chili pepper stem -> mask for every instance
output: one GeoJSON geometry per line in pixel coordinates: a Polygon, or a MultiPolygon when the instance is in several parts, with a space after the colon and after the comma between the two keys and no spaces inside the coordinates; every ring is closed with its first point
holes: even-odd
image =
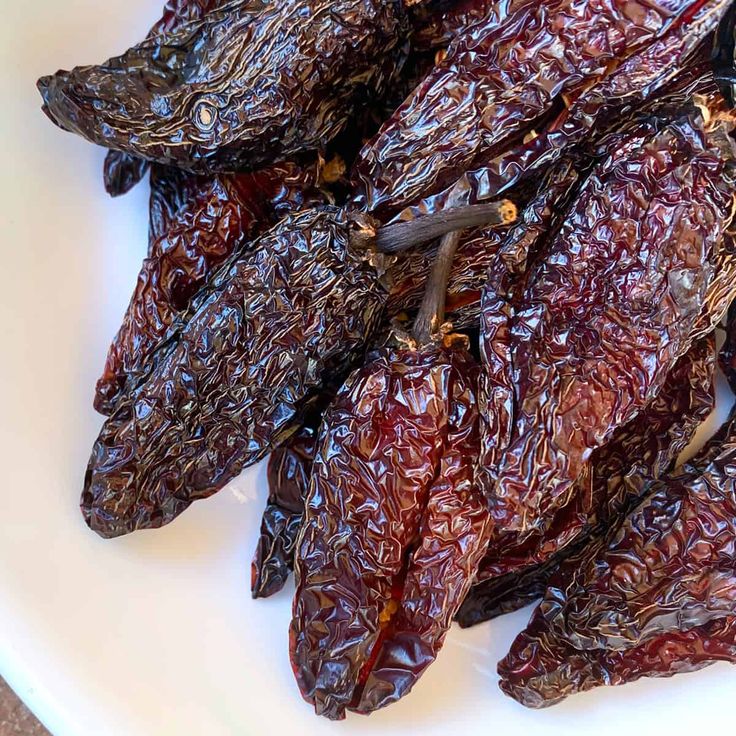
{"type": "Polygon", "coordinates": [[[515,221],[517,214],[516,206],[508,200],[444,209],[410,221],[397,222],[377,228],[375,235],[374,245],[380,251],[388,253],[396,253],[433,240],[453,231],[481,225],[492,226],[506,225],[515,221]]]}
{"type": "Polygon", "coordinates": [[[454,256],[459,242],[461,230],[448,233],[443,237],[427,282],[425,293],[414,324],[413,335],[418,344],[425,345],[431,342],[444,320],[447,284],[454,256]]]}

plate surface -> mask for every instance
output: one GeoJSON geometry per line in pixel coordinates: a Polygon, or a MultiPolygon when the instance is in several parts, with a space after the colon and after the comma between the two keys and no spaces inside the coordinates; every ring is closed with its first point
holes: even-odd
{"type": "MultiPolygon", "coordinates": [[[[736,696],[736,670],[724,665],[668,680],[645,680],[624,688],[600,689],[541,712],[528,711],[502,695],[496,686],[495,664],[527,619],[528,610],[464,632],[454,628],[438,661],[405,700],[369,718],[352,717],[340,725],[319,720],[298,695],[288,664],[287,641],[291,587],[272,600],[253,602],[248,594],[249,566],[266,489],[263,465],[249,470],[215,498],[196,504],[170,527],[104,542],[86,529],[76,506],[89,450],[101,423],[91,407],[93,386],[132,289],[146,247],[148,186],[144,184],[117,201],[105,196],[100,178],[104,151],[55,128],[40,113],[35,79],[58,68],[100,61],[142,37],[159,9],[151,1],[40,0],[24,3],[6,1],[0,32],[0,86],[3,109],[0,119],[0,253],[0,469],[0,671],[56,736],[223,736],[270,733],[381,735],[523,734],[724,733],[733,728],[732,709],[736,696]]],[[[727,410],[728,394],[722,386],[722,414],[727,410]]]]}

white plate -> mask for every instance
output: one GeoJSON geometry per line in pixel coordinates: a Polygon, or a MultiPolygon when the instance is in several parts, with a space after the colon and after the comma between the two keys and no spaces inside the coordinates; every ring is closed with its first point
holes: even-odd
{"type": "Polygon", "coordinates": [[[528,610],[466,632],[454,628],[440,657],[408,698],[380,713],[335,724],[318,719],[298,695],[286,656],[291,589],[271,600],[255,602],[248,596],[249,566],[266,489],[263,467],[252,468],[216,497],[196,505],[168,528],[103,542],[86,528],[76,507],[87,456],[101,422],[91,407],[92,389],[127,301],[146,245],[148,188],[145,184],[115,202],[105,195],[100,178],[103,151],[53,127],[41,113],[34,83],[38,76],[70,65],[100,61],[143,35],[158,10],[158,1],[37,0],[32,3],[4,0],[0,39],[0,147],[0,210],[2,214],[0,278],[0,520],[0,671],[56,736],[217,736],[266,733],[407,735],[545,734],[718,733],[733,729],[736,671],[725,664],[669,680],[645,680],[624,688],[596,690],[547,711],[528,711],[502,695],[496,686],[495,665],[527,618],[528,610]]]}

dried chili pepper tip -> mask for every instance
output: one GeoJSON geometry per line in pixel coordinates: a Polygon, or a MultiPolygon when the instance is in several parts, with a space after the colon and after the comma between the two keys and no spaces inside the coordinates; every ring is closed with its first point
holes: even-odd
{"type": "Polygon", "coordinates": [[[403,63],[406,19],[401,4],[379,0],[286,0],[276,3],[231,2],[178,29],[145,41],[100,65],[79,67],[42,85],[42,94],[55,122],[92,142],[156,161],[203,173],[238,171],[265,165],[308,151],[319,151],[345,128],[363,94],[381,96],[403,63]]]}

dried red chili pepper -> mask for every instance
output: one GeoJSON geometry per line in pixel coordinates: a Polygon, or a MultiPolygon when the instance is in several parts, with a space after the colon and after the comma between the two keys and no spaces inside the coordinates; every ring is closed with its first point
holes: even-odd
{"type": "MultiPolygon", "coordinates": [[[[636,416],[655,396],[677,359],[688,349],[712,300],[713,265],[730,211],[734,185],[725,176],[727,167],[723,152],[709,144],[697,114],[670,123],[643,145],[639,136],[622,143],[588,178],[559,232],[531,272],[510,326],[498,304],[495,286],[484,309],[485,348],[489,403],[482,461],[492,514],[503,534],[516,533],[519,544],[532,533],[543,533],[575,495],[575,486],[589,470],[589,454],[608,440],[614,430],[636,416]],[[497,336],[499,314],[503,331],[497,336]],[[502,350],[505,360],[495,365],[502,350]]],[[[711,134],[715,141],[721,128],[711,134]]]]}
{"type": "Polygon", "coordinates": [[[254,598],[267,597],[282,589],[292,569],[296,540],[302,524],[304,507],[314,455],[317,427],[305,425],[284,444],[271,454],[268,465],[269,498],[263,514],[259,540],[251,567],[251,590],[254,598]]]}
{"type": "Polygon", "coordinates": [[[401,2],[373,0],[286,0],[276,3],[258,3],[242,0],[208,12],[202,19],[136,46],[100,66],[81,67],[38,80],[45,110],[53,121],[93,142],[149,159],[203,173],[261,167],[309,151],[319,151],[345,127],[352,112],[354,98],[367,90],[378,95],[386,88],[404,55],[405,16],[401,2]]]}
{"type": "MultiPolygon", "coordinates": [[[[103,374],[97,383],[95,408],[103,414],[111,414],[126,385],[134,385],[145,371],[149,355],[188,307],[190,299],[207,281],[210,275],[237,249],[245,248],[249,238],[285,213],[322,199],[318,193],[315,168],[303,169],[293,164],[281,164],[253,174],[225,175],[209,177],[180,174],[173,181],[167,176],[165,189],[174,189],[172,200],[183,199],[187,202],[172,214],[163,210],[173,202],[164,202],[161,213],[151,212],[152,229],[165,223],[165,230],[151,244],[122,325],[109,350],[103,374]]],[[[160,204],[164,198],[155,180],[151,204],[160,204]]]]}
{"type": "Polygon", "coordinates": [[[470,585],[489,533],[489,518],[482,495],[473,486],[473,467],[477,453],[478,433],[475,389],[478,367],[468,353],[465,338],[436,336],[455,238],[444,239],[413,338],[398,338],[398,344],[378,350],[345,383],[323,420],[310,481],[303,528],[298,541],[295,568],[297,584],[290,635],[291,661],[301,692],[319,714],[334,719],[344,718],[346,708],[366,714],[405,695],[438,653],[455,612],[470,585]]]}
{"type": "Polygon", "coordinates": [[[733,392],[736,393],[736,301],[729,306],[725,330],[725,340],[719,355],[719,362],[721,369],[726,377],[733,392]]]}
{"type": "MultiPolygon", "coordinates": [[[[107,153],[104,164],[103,178],[106,191],[112,196],[119,196],[126,193],[141,180],[148,168],[148,162],[131,154],[120,151],[112,150],[107,153]]],[[[145,40],[150,40],[162,34],[170,33],[188,23],[199,20],[210,10],[221,4],[220,0],[167,0],[162,16],[150,30],[145,40]]]]}
{"type": "Polygon", "coordinates": [[[362,216],[352,218],[336,207],[307,210],[286,218],[257,241],[249,254],[233,256],[191,302],[189,313],[149,359],[146,376],[119,401],[93,448],[82,497],[82,511],[89,526],[104,537],[167,524],[195,500],[212,495],[248,465],[256,462],[291,434],[300,414],[326,379],[349,369],[370,338],[385,305],[386,291],[380,277],[386,260],[372,246],[408,247],[453,229],[510,215],[505,207],[493,205],[380,228],[362,216]]]}
{"type": "Polygon", "coordinates": [[[413,204],[425,211],[496,197],[514,183],[555,159],[565,148],[580,141],[602,121],[604,126],[612,111],[639,105],[675,77],[718,23],[729,4],[728,0],[684,0],[662,3],[594,4],[584,0],[557,0],[552,3],[521,2],[510,11],[506,3],[495,4],[484,20],[475,24],[451,44],[447,56],[384,125],[362,152],[353,172],[357,205],[382,217],[413,204]],[[539,51],[554,47],[553,55],[539,51]]]}
{"type": "Polygon", "coordinates": [[[263,457],[298,420],[301,403],[318,389],[324,374],[349,361],[372,331],[385,301],[384,290],[367,254],[348,249],[349,221],[338,208],[325,208],[287,217],[256,243],[252,254],[236,261],[201,303],[183,328],[152,357],[152,372],[133,393],[122,397],[94,446],[81,503],[87,523],[102,536],[115,536],[143,527],[157,527],[171,520],[196,499],[212,494],[249,464],[263,457]]]}
{"type": "Polygon", "coordinates": [[[595,451],[592,457],[591,494],[581,492],[582,508],[574,507],[566,516],[569,542],[550,556],[545,562],[524,567],[525,560],[518,555],[543,557],[549,544],[559,548],[559,539],[552,534],[547,534],[525,548],[500,551],[492,549],[480,565],[477,584],[472,588],[456,617],[461,626],[470,626],[522,607],[542,597],[549,581],[568,560],[585,554],[589,545],[604,537],[608,530],[621,524],[623,516],[640,498],[647,481],[658,478],[671,470],[675,461],[714,406],[715,342],[712,334],[700,340],[680,359],[667,379],[661,391],[639,416],[617,431],[607,445],[595,451]],[[516,552],[517,572],[501,574],[498,565],[505,567],[516,552]]]}
{"type": "Polygon", "coordinates": [[[732,469],[736,458],[734,419],[721,434],[723,444],[693,462],[690,472],[651,484],[643,500],[610,539],[592,548],[587,557],[573,568],[565,566],[553,580],[526,630],[518,636],[506,658],[498,666],[503,691],[531,708],[555,704],[571,694],[603,684],[621,684],[646,676],[666,676],[699,668],[718,660],[736,661],[734,602],[736,598],[736,526],[736,496],[732,469]]]}

